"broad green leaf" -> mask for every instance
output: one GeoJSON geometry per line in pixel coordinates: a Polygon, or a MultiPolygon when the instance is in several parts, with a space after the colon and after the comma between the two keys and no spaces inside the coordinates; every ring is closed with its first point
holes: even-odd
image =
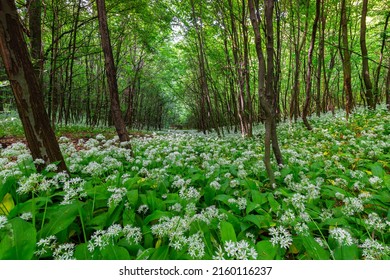
{"type": "Polygon", "coordinates": [[[382,179],[383,179],[386,173],[384,169],[382,168],[381,164],[377,163],[375,163],[371,165],[371,169],[373,177],[374,176],[376,176],[382,179]]]}
{"type": "Polygon", "coordinates": [[[329,258],[329,252],[327,251],[319,245],[311,235],[306,235],[308,236],[301,236],[302,243],[305,248],[307,253],[312,259],[317,260],[328,260],[329,258]]]}
{"type": "Polygon", "coordinates": [[[148,260],[155,251],[157,249],[153,248],[149,248],[145,250],[140,253],[136,258],[136,260],[148,260]]]}
{"type": "Polygon", "coordinates": [[[36,231],[32,224],[25,221],[19,218],[14,218],[8,222],[11,226],[11,232],[4,237],[0,242],[0,259],[5,260],[32,260],[36,245],[36,231]]]}
{"type": "Polygon", "coordinates": [[[155,249],[155,250],[153,254],[150,259],[153,260],[168,260],[169,258],[169,246],[165,245],[155,249]]]}
{"type": "Polygon", "coordinates": [[[244,221],[252,222],[251,223],[257,226],[257,228],[261,229],[262,228],[268,228],[270,225],[271,220],[269,216],[268,217],[263,215],[248,215],[243,218],[244,221]]]}
{"type": "Polygon", "coordinates": [[[224,243],[227,241],[232,241],[237,242],[236,235],[233,225],[231,223],[224,221],[222,221],[220,225],[221,240],[223,244],[224,243]]]}
{"type": "Polygon", "coordinates": [[[350,246],[343,246],[339,247],[334,250],[334,256],[336,260],[358,260],[359,258],[359,250],[357,246],[357,245],[354,244],[350,246]]]}
{"type": "Polygon", "coordinates": [[[100,251],[104,260],[129,260],[130,258],[130,256],[128,252],[125,248],[118,246],[113,245],[109,245],[105,247],[100,251]]]}
{"type": "Polygon", "coordinates": [[[78,260],[92,260],[93,258],[92,253],[88,251],[88,246],[86,243],[82,243],[82,244],[77,245],[75,249],[74,257],[78,260]]]}
{"type": "Polygon", "coordinates": [[[258,258],[260,260],[274,260],[277,253],[278,248],[277,246],[273,246],[271,242],[267,240],[262,240],[264,241],[261,241],[256,244],[256,248],[258,255],[257,259],[258,258]]]}
{"type": "Polygon", "coordinates": [[[163,211],[157,210],[151,214],[147,216],[144,220],[144,223],[145,225],[153,221],[160,219],[162,217],[172,217],[173,214],[170,212],[163,211]]]}
{"type": "Polygon", "coordinates": [[[139,194],[138,196],[139,192],[138,194],[138,189],[134,189],[127,192],[127,198],[128,202],[131,207],[135,207],[137,205],[139,194]]]}
{"type": "Polygon", "coordinates": [[[46,218],[49,222],[44,225],[42,229],[39,233],[39,237],[42,238],[48,237],[48,236],[57,234],[59,232],[67,228],[75,220],[78,215],[78,207],[81,207],[79,202],[75,202],[68,205],[60,205],[51,207],[47,209],[46,218]]]}
{"type": "Polygon", "coordinates": [[[273,212],[277,212],[279,209],[280,205],[274,198],[273,194],[269,193],[267,197],[268,200],[270,205],[273,212]]]}

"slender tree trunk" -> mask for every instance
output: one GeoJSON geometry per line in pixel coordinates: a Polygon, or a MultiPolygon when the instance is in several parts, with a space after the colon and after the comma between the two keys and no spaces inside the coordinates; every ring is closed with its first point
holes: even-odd
{"type": "Polygon", "coordinates": [[[316,107],[316,113],[319,118],[320,115],[322,110],[321,105],[321,96],[322,86],[321,88],[322,82],[321,84],[322,78],[321,80],[322,72],[322,68],[326,68],[324,67],[325,55],[325,30],[326,20],[325,9],[325,5],[324,1],[321,1],[321,13],[320,20],[319,22],[321,27],[319,30],[320,33],[319,38],[319,51],[318,55],[317,76],[317,86],[316,107]]]}
{"type": "Polygon", "coordinates": [[[264,162],[271,185],[275,185],[275,179],[271,164],[271,146],[276,159],[278,164],[283,164],[283,159],[280,150],[277,137],[276,128],[276,109],[278,105],[276,103],[276,97],[274,91],[274,49],[273,26],[273,9],[274,7],[273,0],[264,0],[265,8],[265,16],[267,60],[266,67],[261,46],[261,37],[259,29],[259,21],[257,15],[259,12],[258,6],[256,5],[255,0],[248,0],[248,4],[252,26],[255,34],[255,41],[259,67],[258,69],[259,73],[259,79],[265,76],[264,72],[266,71],[266,75],[265,91],[261,91],[264,89],[260,86],[261,82],[260,80],[258,89],[260,101],[266,117],[265,122],[265,143],[264,162]]]}
{"type": "Polygon", "coordinates": [[[370,109],[375,109],[376,105],[375,103],[375,99],[373,95],[373,88],[371,80],[369,71],[368,58],[368,53],[366,43],[366,20],[367,12],[368,0],[363,0],[362,7],[361,23],[360,30],[360,44],[362,56],[362,73],[365,89],[365,98],[370,109]]]}
{"type": "Polygon", "coordinates": [[[308,130],[312,130],[312,128],[310,124],[307,119],[307,117],[309,113],[312,93],[311,92],[312,75],[313,61],[312,63],[315,43],[318,23],[320,12],[320,8],[321,0],[316,0],[316,13],[312,29],[311,40],[309,49],[308,54],[307,73],[306,76],[306,96],[305,103],[303,109],[302,118],[305,125],[308,130]]]}
{"type": "Polygon", "coordinates": [[[68,83],[66,92],[68,93],[68,98],[65,113],[65,125],[67,125],[69,121],[71,113],[72,104],[73,88],[73,73],[75,58],[76,51],[77,35],[79,19],[81,7],[81,0],[78,0],[74,22],[72,35],[69,41],[69,51],[70,55],[69,60],[69,69],[68,73],[69,77],[68,83]]]}
{"type": "Polygon", "coordinates": [[[113,121],[118,135],[121,142],[125,142],[130,140],[126,127],[125,123],[122,117],[119,101],[119,95],[116,75],[116,71],[110,39],[107,21],[107,17],[105,4],[105,0],[96,0],[98,13],[99,28],[101,37],[101,42],[103,51],[105,58],[105,67],[110,95],[110,105],[113,121]]]}
{"type": "Polygon", "coordinates": [[[35,74],[37,78],[41,88],[42,88],[43,78],[43,63],[42,40],[41,18],[42,6],[42,0],[28,0],[27,4],[28,6],[29,30],[30,34],[31,54],[34,70],[35,68],[35,74]]]}
{"type": "Polygon", "coordinates": [[[44,164],[37,163],[37,170],[42,170],[46,164],[59,162],[58,167],[60,171],[67,171],[67,168],[54,133],[51,127],[49,118],[44,107],[43,99],[43,95],[31,61],[29,55],[26,43],[24,40],[23,33],[19,18],[14,1],[10,0],[3,0],[0,4],[0,51],[15,98],[17,107],[19,114],[33,159],[44,159],[44,164]]]}
{"type": "Polygon", "coordinates": [[[353,98],[351,78],[351,56],[349,48],[348,37],[348,26],[346,0],[341,0],[341,19],[340,24],[341,32],[340,36],[341,38],[340,51],[342,59],[343,69],[344,88],[345,96],[345,103],[346,115],[347,121],[353,109],[353,98]]]}
{"type": "Polygon", "coordinates": [[[383,60],[383,55],[386,43],[387,35],[386,37],[387,31],[387,29],[390,17],[390,12],[387,12],[383,33],[382,40],[381,49],[380,54],[379,61],[374,78],[373,93],[375,101],[375,103],[376,105],[379,101],[379,95],[380,97],[379,88],[379,82],[380,76],[383,60]]]}

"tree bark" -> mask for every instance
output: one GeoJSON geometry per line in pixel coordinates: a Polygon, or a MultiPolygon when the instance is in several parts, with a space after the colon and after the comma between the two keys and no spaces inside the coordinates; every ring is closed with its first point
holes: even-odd
{"type": "Polygon", "coordinates": [[[368,58],[368,53],[366,43],[366,20],[367,12],[368,0],[363,0],[362,7],[361,23],[360,30],[360,44],[362,56],[362,73],[365,89],[365,96],[367,103],[368,107],[371,109],[375,109],[375,99],[373,95],[373,88],[371,80],[369,71],[368,58]]]}
{"type": "Polygon", "coordinates": [[[42,31],[41,24],[42,0],[28,0],[27,4],[28,6],[28,13],[30,38],[31,50],[31,54],[33,65],[35,72],[36,76],[42,89],[43,77],[43,61],[42,38],[42,31]]]}
{"type": "Polygon", "coordinates": [[[60,171],[67,171],[67,168],[54,133],[51,127],[49,118],[44,107],[43,99],[43,95],[31,61],[29,55],[26,43],[24,40],[22,29],[14,1],[10,0],[0,1],[0,51],[15,98],[18,111],[33,159],[43,159],[45,163],[36,165],[38,171],[42,170],[46,164],[58,162],[58,167],[60,171]]]}
{"type": "Polygon", "coordinates": [[[383,55],[386,43],[387,35],[386,37],[388,25],[390,17],[390,11],[388,11],[386,16],[382,39],[381,48],[378,66],[377,66],[375,75],[374,80],[373,93],[375,101],[375,103],[376,105],[379,101],[380,94],[379,91],[379,82],[380,76],[383,60],[383,55]]]}
{"type": "Polygon", "coordinates": [[[346,6],[346,0],[341,0],[341,19],[340,23],[341,35],[340,33],[341,40],[340,47],[340,52],[342,60],[343,68],[344,89],[346,101],[345,102],[346,116],[347,120],[353,109],[353,96],[352,92],[351,73],[351,56],[349,48],[348,37],[348,24],[346,6]]]}
{"type": "Polygon", "coordinates": [[[259,84],[259,95],[261,104],[266,116],[265,123],[265,143],[264,162],[271,185],[275,185],[275,179],[271,164],[271,148],[278,164],[283,164],[283,159],[278,142],[276,130],[276,110],[278,105],[274,90],[274,61],[273,57],[274,51],[273,26],[273,11],[274,5],[273,0],[264,0],[265,8],[266,46],[267,52],[267,63],[265,64],[261,46],[261,38],[259,30],[259,21],[256,15],[260,12],[257,6],[255,9],[255,0],[248,0],[248,4],[252,26],[254,30],[257,56],[259,65],[258,72],[259,70],[259,78],[264,76],[263,71],[266,71],[266,80],[264,93],[262,92],[262,88],[259,84]]]}
{"type": "Polygon", "coordinates": [[[130,140],[126,127],[124,120],[123,120],[120,108],[118,88],[116,74],[116,69],[114,63],[114,59],[110,39],[107,21],[107,16],[105,4],[105,0],[96,0],[97,6],[98,15],[99,29],[101,37],[101,43],[105,59],[105,69],[107,77],[108,84],[110,96],[110,107],[115,128],[121,142],[126,142],[130,140]]]}
{"type": "Polygon", "coordinates": [[[311,39],[310,46],[308,52],[307,72],[306,77],[306,86],[305,90],[306,92],[306,96],[305,103],[303,109],[302,118],[305,125],[308,130],[312,130],[312,128],[310,124],[307,119],[307,117],[309,113],[312,93],[311,92],[312,75],[313,61],[313,56],[314,48],[316,37],[318,23],[320,12],[320,8],[321,0],[316,0],[316,13],[312,29],[311,39]]]}

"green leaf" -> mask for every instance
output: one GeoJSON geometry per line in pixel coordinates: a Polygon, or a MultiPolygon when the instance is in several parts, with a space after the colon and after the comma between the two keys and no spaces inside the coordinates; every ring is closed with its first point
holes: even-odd
{"type": "Polygon", "coordinates": [[[224,243],[227,241],[232,241],[237,242],[236,235],[233,225],[231,223],[224,221],[222,221],[220,225],[221,240],[223,244],[224,243]]]}
{"type": "Polygon", "coordinates": [[[67,228],[71,225],[78,215],[78,207],[80,207],[79,201],[68,205],[60,205],[48,208],[47,210],[46,217],[49,221],[42,229],[39,233],[39,237],[42,238],[48,237],[48,236],[57,234],[59,232],[67,228]]]}
{"type": "Polygon", "coordinates": [[[83,243],[76,246],[74,255],[77,260],[93,260],[93,257],[91,252],[89,252],[88,248],[86,243],[83,243]]]}
{"type": "Polygon", "coordinates": [[[137,205],[139,194],[137,189],[132,189],[134,190],[131,190],[127,192],[127,196],[128,202],[131,207],[135,207],[137,205]]]}
{"type": "Polygon", "coordinates": [[[262,240],[264,241],[261,241],[256,244],[256,248],[258,255],[258,259],[261,260],[274,260],[277,253],[278,247],[274,246],[273,246],[271,242],[267,240],[262,240]]]}
{"type": "Polygon", "coordinates": [[[334,252],[334,256],[336,260],[358,260],[359,258],[359,250],[357,246],[357,245],[354,244],[350,246],[343,246],[336,248],[334,252]]]}
{"type": "Polygon", "coordinates": [[[260,192],[256,190],[252,190],[251,192],[252,200],[254,203],[261,205],[267,202],[267,198],[265,194],[261,193],[260,192]]]}
{"type": "Polygon", "coordinates": [[[269,193],[267,197],[268,200],[270,205],[273,212],[277,212],[279,209],[280,205],[274,198],[273,194],[271,193],[269,193]]]}
{"type": "Polygon", "coordinates": [[[319,245],[311,235],[307,235],[309,236],[301,236],[302,243],[305,248],[307,253],[312,259],[317,260],[329,260],[329,252],[328,252],[323,248],[319,245]]]}
{"type": "Polygon", "coordinates": [[[162,217],[172,217],[173,214],[170,212],[163,211],[157,210],[155,211],[144,219],[144,223],[145,225],[152,221],[154,221],[160,219],[162,217]]]}
{"type": "Polygon", "coordinates": [[[264,228],[268,228],[270,225],[271,220],[269,216],[259,215],[248,215],[244,217],[243,220],[246,221],[250,222],[257,226],[259,229],[264,228]]]}
{"type": "Polygon", "coordinates": [[[383,179],[386,173],[384,169],[382,168],[381,164],[377,163],[375,163],[371,165],[371,169],[373,177],[374,176],[376,176],[382,179],[383,179]]]}
{"type": "Polygon", "coordinates": [[[155,251],[157,249],[153,248],[150,248],[143,251],[143,252],[138,255],[136,259],[139,260],[148,260],[155,251]]]}
{"type": "Polygon", "coordinates": [[[125,248],[113,245],[109,245],[105,247],[100,251],[104,260],[129,260],[130,258],[130,256],[128,252],[125,248]]]}
{"type": "Polygon", "coordinates": [[[168,260],[169,258],[169,246],[168,248],[167,244],[156,249],[150,259],[155,260],[168,260]]]}
{"type": "Polygon", "coordinates": [[[12,229],[0,242],[0,259],[5,260],[32,260],[36,245],[36,231],[33,225],[19,218],[15,218],[11,220],[10,219],[9,223],[12,229]]]}

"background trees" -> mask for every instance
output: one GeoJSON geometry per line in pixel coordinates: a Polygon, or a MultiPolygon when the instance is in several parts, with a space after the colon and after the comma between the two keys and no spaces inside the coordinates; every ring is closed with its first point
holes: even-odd
{"type": "MultiPolygon", "coordinates": [[[[230,0],[226,1],[174,0],[152,1],[107,1],[107,20],[115,66],[121,117],[129,129],[159,129],[173,126],[195,128],[206,133],[213,130],[222,135],[227,131],[240,131],[244,137],[251,136],[253,123],[265,121],[266,115],[261,100],[261,92],[265,91],[270,76],[263,64],[267,60],[266,47],[267,31],[264,1],[230,0]],[[249,7],[253,4],[257,12],[251,15],[249,7]],[[254,18],[258,26],[252,28],[254,18]]],[[[374,109],[376,104],[388,100],[389,52],[389,4],[384,1],[311,1],[281,0],[274,2],[273,17],[274,47],[272,69],[276,119],[296,119],[341,108],[350,113],[354,105],[364,105],[374,109]]],[[[83,122],[91,126],[115,124],[110,110],[109,85],[105,77],[104,57],[100,43],[96,3],[92,1],[76,0],[65,1],[57,0],[44,1],[44,8],[39,0],[19,1],[18,8],[36,74],[41,85],[46,109],[53,125],[83,122]]],[[[0,89],[0,105],[12,109],[9,89],[5,83],[0,89]]]]}
{"type": "Polygon", "coordinates": [[[0,52],[9,81],[14,94],[18,111],[31,152],[32,156],[35,161],[38,170],[41,170],[46,164],[58,162],[59,171],[65,171],[67,169],[54,133],[50,126],[49,119],[44,107],[43,98],[38,77],[34,71],[33,65],[30,60],[28,50],[23,35],[21,26],[14,1],[8,0],[0,3],[0,52]]]}

